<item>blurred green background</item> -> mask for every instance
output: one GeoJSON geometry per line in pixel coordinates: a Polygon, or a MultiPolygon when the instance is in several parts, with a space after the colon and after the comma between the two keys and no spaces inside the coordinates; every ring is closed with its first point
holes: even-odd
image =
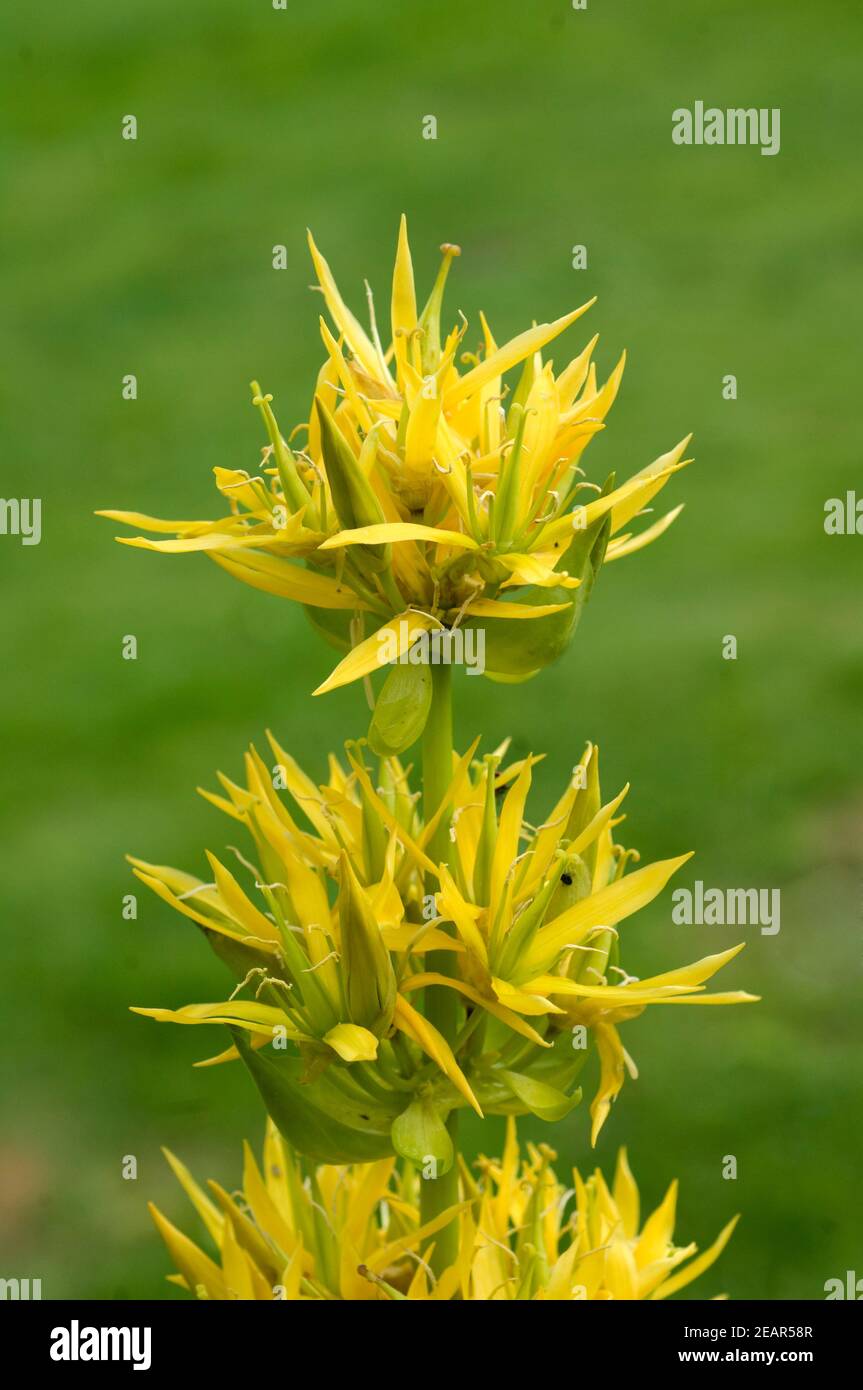
{"type": "MultiPolygon", "coordinates": [[[[321,351],[303,228],[311,224],[357,310],[367,275],[385,306],[399,212],[408,212],[419,283],[429,285],[443,239],[462,244],[448,299],[449,316],[486,309],[499,339],[599,294],[599,303],[554,355],[600,331],[599,364],[606,373],[626,345],[630,364],[607,430],[586,454],[591,477],[633,472],[694,429],[696,462],[662,496],[687,509],[660,545],[605,572],[569,658],[536,682],[511,689],[460,679],[458,738],[514,736],[516,751],[547,751],[533,808],[541,813],[590,737],[601,744],[606,789],[633,780],[625,839],[650,857],[697,850],[680,883],[782,888],[782,932],[771,938],[743,928],[750,945],[725,978],[764,995],[763,1004],[735,1010],[658,1009],[623,1030],[643,1075],[625,1088],[598,1145],[604,1166],[624,1141],[647,1201],[681,1176],[679,1235],[706,1243],[735,1210],[744,1218],[720,1265],[696,1287],[700,1296],[822,1297],[825,1279],[863,1268],[859,1193],[861,824],[861,538],[824,536],[823,502],[860,484],[858,355],[863,301],[859,252],[860,11],[858,5],[609,0],[575,13],[567,0],[301,3],[274,12],[268,0],[91,0],[8,10],[4,18],[3,495],[43,497],[42,545],[2,537],[4,651],[2,1069],[0,1275],[42,1277],[44,1297],[176,1297],[144,1200],[188,1216],[157,1148],[166,1142],[203,1175],[238,1181],[240,1137],[262,1132],[255,1094],[238,1067],[193,1072],[219,1035],[154,1026],[126,1006],[219,998],[227,977],[193,930],[141,889],[139,921],[122,920],[126,850],[198,871],[226,830],[193,788],[239,768],[243,747],[268,725],[320,775],[328,748],[365,728],[358,689],[310,700],[332,660],[291,606],[236,585],[203,559],[155,557],[118,548],[96,506],[192,517],[217,514],[212,465],[256,468],[261,437],[246,385],[256,375],[274,393],[282,422],[304,419],[321,351]],[[671,111],[694,103],[781,108],[782,153],[672,145],[671,111]],[[137,143],[119,138],[125,113],[139,118],[137,143]],[[120,399],[124,374],[138,375],[139,400],[120,399]],[[121,660],[123,635],[138,636],[138,662],[121,660]],[[588,246],[588,270],[571,269],[572,245],[588,246]],[[273,244],[288,246],[288,270],[271,269],[273,244]],[[738,1181],[721,1180],[724,1154],[737,1155],[738,1181]],[[739,399],[722,400],[724,374],[738,376],[739,399]],[[737,635],[738,660],[721,659],[723,635],[737,635]],[[437,142],[420,138],[425,114],[438,117],[437,142]],[[125,1154],[138,1156],[138,1181],[121,1178],[125,1154]]],[[[626,964],[643,975],[740,940],[737,929],[673,926],[668,893],[632,926],[626,964]]],[[[567,1159],[590,1165],[585,1108],[546,1136],[567,1159]]],[[[498,1121],[467,1128],[471,1145],[494,1149],[498,1121]]]]}

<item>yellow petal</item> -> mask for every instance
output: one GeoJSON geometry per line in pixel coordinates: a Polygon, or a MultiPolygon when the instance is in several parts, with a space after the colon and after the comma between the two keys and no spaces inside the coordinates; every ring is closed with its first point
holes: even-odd
{"type": "Polygon", "coordinates": [[[259,1228],[277,1241],[282,1251],[290,1255],[298,1249],[298,1236],[269,1192],[248,1142],[244,1141],[244,1158],[242,1190],[259,1228]]]}
{"type": "Polygon", "coordinates": [[[499,1019],[514,1031],[543,1047],[552,1047],[551,1043],[547,1042],[540,1034],[516,1014],[464,982],[433,972],[422,972],[401,982],[400,988],[405,994],[428,985],[437,985],[454,989],[499,1019]]]}
{"type": "Polygon", "coordinates": [[[343,335],[355,357],[368,375],[374,379],[389,382],[389,375],[374,346],[363,328],[344,302],[339,292],[328,263],[319,251],[309,230],[308,242],[319,283],[324,294],[325,302],[338,331],[343,335]]]}
{"type": "Polygon", "coordinates": [[[442,407],[442,401],[435,382],[435,391],[420,390],[409,416],[405,438],[405,470],[408,480],[429,478],[432,474],[438,429],[442,407]]]}
{"type": "Polygon", "coordinates": [[[258,590],[314,607],[335,610],[367,611],[368,607],[349,587],[326,575],[318,574],[299,565],[253,552],[246,552],[240,557],[221,552],[212,554],[210,558],[233,577],[258,590]]]}
{"type": "Polygon", "coordinates": [[[226,1001],[222,1003],[188,1005],[178,1010],[130,1006],[132,1012],[161,1021],[169,1021],[181,1024],[196,1025],[211,1023],[239,1027],[261,1035],[272,1034],[275,1027],[284,1027],[291,1038],[299,1038],[305,1036],[298,1033],[282,1009],[252,1001],[226,1001]]]}
{"type": "Polygon", "coordinates": [[[611,512],[612,516],[612,533],[620,530],[632,516],[636,515],[666,483],[672,475],[688,465],[689,460],[674,464],[656,473],[651,472],[657,465],[653,464],[611,492],[546,524],[537,532],[536,549],[542,550],[571,537],[574,528],[573,515],[577,516],[582,528],[589,527],[593,522],[611,512]]]}
{"type": "Polygon", "coordinates": [[[396,952],[405,952],[421,954],[440,950],[464,953],[464,945],[444,932],[427,924],[411,923],[402,923],[399,927],[382,927],[382,936],[389,950],[396,952]]]}
{"type": "Polygon", "coordinates": [[[255,1300],[255,1282],[253,1278],[251,1258],[238,1242],[232,1223],[227,1219],[224,1224],[221,1255],[224,1278],[230,1297],[246,1301],[255,1300]]]}
{"type": "Polygon", "coordinates": [[[455,1204],[414,1231],[384,1246],[366,1260],[367,1268],[374,1270],[385,1268],[396,1260],[401,1254],[413,1249],[452,1221],[469,1208],[470,1202],[455,1204]]]}
{"type": "Polygon", "coordinates": [[[224,1300],[228,1299],[228,1291],[220,1268],[187,1237],[165,1218],[153,1204],[149,1202],[148,1209],[175,1265],[193,1291],[202,1285],[211,1299],[224,1300]]]}
{"type": "Polygon", "coordinates": [[[330,675],[313,693],[319,695],[359,679],[402,655],[408,649],[419,634],[442,625],[429,615],[411,610],[407,610],[380,627],[376,632],[353,648],[336,667],[330,675]]]}
{"type": "Polygon", "coordinates": [[[471,601],[466,617],[486,617],[505,620],[530,620],[552,615],[571,607],[571,603],[536,605],[509,603],[493,599],[479,598],[471,601]]]}
{"type": "MultiPolygon", "coordinates": [[[[196,1069],[225,1064],[229,1062],[240,1060],[240,1054],[237,1046],[233,1044],[228,1048],[211,1057],[198,1061],[193,1064],[196,1069]]],[[[271,1040],[270,1034],[261,1035],[250,1034],[250,1045],[253,1050],[258,1050],[262,1047],[268,1045],[271,1040]]]]}
{"type": "Polygon", "coordinates": [[[491,983],[497,998],[506,1006],[517,1012],[535,1016],[564,1012],[548,998],[540,994],[520,989],[509,982],[497,977],[493,977],[491,983]]]}
{"type": "Polygon", "coordinates": [[[167,1148],[163,1147],[162,1152],[178,1181],[194,1206],[216,1246],[220,1245],[223,1225],[223,1216],[196,1182],[188,1168],[167,1148]]]}
{"type": "Polygon", "coordinates": [[[279,944],[281,940],[278,928],[248,898],[233,875],[220,862],[213,854],[207,851],[207,857],[213,871],[218,891],[229,910],[250,936],[279,944]]]}
{"type": "Polygon", "coordinates": [[[579,902],[539,931],[525,954],[524,969],[541,970],[550,966],[566,946],[579,943],[593,926],[613,926],[650,902],[662,891],[670,878],[692,855],[686,854],[676,858],[656,862],[625,876],[579,902]]]}
{"type": "Polygon", "coordinates": [[[726,1246],[740,1217],[736,1215],[724,1228],[713,1244],[701,1255],[691,1262],[688,1266],[665,1281],[649,1296],[653,1300],[662,1300],[673,1294],[699,1276],[715,1262],[726,1246]]]}
{"type": "Polygon", "coordinates": [[[526,760],[516,780],[506,794],[500,813],[498,831],[492,859],[490,882],[489,921],[495,923],[507,879],[518,856],[526,798],[531,784],[531,774],[530,761],[526,760]]]}
{"type": "Polygon", "coordinates": [[[541,587],[554,587],[577,588],[581,583],[580,579],[556,570],[536,556],[528,554],[497,555],[496,560],[510,571],[510,578],[503,582],[502,589],[516,585],[535,585],[541,587]]]}
{"type": "Polygon", "coordinates": [[[373,786],[364,768],[354,757],[349,755],[351,767],[369,802],[377,812],[386,827],[397,837],[409,856],[423,871],[437,877],[439,868],[425,853],[413,839],[382,800],[373,786]]]}
{"type": "Polygon", "coordinates": [[[437,898],[441,919],[453,922],[465,945],[483,966],[488,965],[488,954],[485,942],[476,924],[480,910],[466,901],[459,892],[446,865],[440,865],[441,889],[437,898]]]}
{"type": "Polygon", "coordinates": [[[196,520],[175,520],[156,518],[140,512],[108,509],[96,511],[96,515],[145,530],[171,535],[196,534],[217,528],[226,527],[234,528],[237,524],[237,518],[233,515],[218,521],[196,520]]]}
{"type": "Polygon", "coordinates": [[[391,310],[391,324],[395,356],[400,369],[409,358],[409,336],[417,326],[417,308],[412,261],[408,238],[406,217],[402,214],[393,276],[391,310]]]}
{"type": "Polygon", "coordinates": [[[672,449],[649,464],[628,480],[627,487],[632,486],[632,492],[626,497],[616,502],[612,514],[612,533],[618,532],[640,511],[665,484],[670,474],[687,465],[691,460],[681,462],[683,454],[692,437],[690,433],[672,449]]]}
{"type": "Polygon", "coordinates": [[[591,1145],[595,1145],[612,1103],[622,1088],[625,1074],[624,1052],[616,1028],[612,1025],[597,1022],[593,1028],[601,1069],[599,1087],[590,1108],[592,1122],[591,1145]]]}
{"type": "Polygon", "coordinates": [[[670,997],[688,994],[690,987],[683,985],[671,985],[663,987],[650,986],[645,982],[616,985],[593,985],[554,975],[541,975],[524,984],[523,989],[531,993],[603,999],[607,1002],[634,1006],[663,1001],[666,995],[670,997]]]}
{"type": "Polygon", "coordinates": [[[330,1029],[324,1036],[323,1040],[346,1062],[371,1061],[377,1057],[378,1047],[378,1040],[368,1029],[353,1024],[341,1023],[330,1029]]]}
{"type": "Polygon", "coordinates": [[[636,535],[611,541],[606,551],[605,563],[639,551],[647,546],[660,537],[672,524],[683,510],[684,504],[680,504],[643,531],[636,535]]]}
{"type": "Polygon", "coordinates": [[[435,1062],[482,1119],[483,1113],[467,1080],[457,1063],[449,1045],[437,1029],[411,1006],[403,996],[398,995],[393,1020],[396,1027],[407,1034],[435,1062]]]}
{"type": "Polygon", "coordinates": [[[278,532],[268,529],[256,530],[243,530],[235,534],[219,531],[198,535],[156,541],[144,536],[130,537],[117,537],[118,542],[128,546],[166,554],[198,552],[227,552],[252,547],[264,547],[283,544],[284,538],[278,532]]]}
{"type": "Polygon", "coordinates": [[[619,1151],[613,1189],[614,1200],[622,1219],[624,1234],[631,1239],[635,1237],[638,1231],[640,1201],[638,1188],[628,1163],[627,1153],[624,1146],[619,1151]]]}
{"type": "Polygon", "coordinates": [[[744,948],[745,943],[741,942],[735,946],[700,959],[689,965],[645,979],[641,983],[641,987],[647,987],[683,984],[689,987],[702,985],[739,954],[744,948]]]}
{"type": "Polygon", "coordinates": [[[520,362],[560,334],[596,302],[595,297],[570,313],[550,323],[541,324],[527,330],[499,348],[477,366],[456,381],[446,393],[445,406],[448,414],[462,401],[479,390],[488,382],[520,362]]]}
{"type": "Polygon", "coordinates": [[[320,549],[329,550],[359,544],[383,544],[409,540],[425,540],[463,549],[478,549],[477,541],[463,533],[420,524],[399,521],[381,523],[342,531],[330,537],[320,545],[320,549]]]}

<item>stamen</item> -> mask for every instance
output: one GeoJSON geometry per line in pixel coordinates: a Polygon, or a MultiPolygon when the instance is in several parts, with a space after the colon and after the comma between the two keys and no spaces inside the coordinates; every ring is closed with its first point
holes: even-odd
{"type": "Polygon", "coordinates": [[[178,895],[178,901],[184,901],[202,892],[210,890],[217,891],[217,886],[214,881],[213,883],[202,883],[178,895]]]}
{"type": "Polygon", "coordinates": [[[300,973],[312,973],[332,959],[340,960],[340,955],[334,948],[328,955],[322,958],[319,962],[312,966],[303,969],[300,973]]]}

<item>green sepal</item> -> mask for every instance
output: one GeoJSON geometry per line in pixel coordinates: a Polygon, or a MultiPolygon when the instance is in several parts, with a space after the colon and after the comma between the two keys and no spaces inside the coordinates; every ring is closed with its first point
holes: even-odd
{"type": "Polygon", "coordinates": [[[497,672],[487,669],[484,672],[485,677],[495,683],[504,684],[520,684],[532,679],[541,672],[537,670],[517,674],[497,672]]]}
{"type": "Polygon", "coordinates": [[[351,625],[354,615],[348,610],[323,609],[304,605],[306,614],[313,628],[329,646],[344,654],[350,651],[352,647],[351,625]]]}
{"type": "Polygon", "coordinates": [[[548,1122],[557,1122],[564,1118],[582,1100],[582,1091],[580,1087],[569,1097],[554,1086],[530,1076],[506,1070],[497,1072],[504,1080],[518,1100],[537,1117],[548,1122]]]}
{"type": "Polygon", "coordinates": [[[244,980],[252,969],[261,969],[268,975],[278,976],[281,968],[279,962],[271,952],[265,951],[254,945],[242,942],[198,924],[200,929],[214,953],[227,967],[235,979],[244,980]]]}
{"type": "Polygon", "coordinates": [[[395,1098],[391,1110],[372,1097],[353,1100],[341,1091],[324,1075],[307,1084],[300,1083],[304,1065],[301,1059],[287,1052],[276,1053],[270,1045],[255,1051],[243,1029],[231,1028],[230,1032],[241,1058],[250,1073],[268,1112],[284,1138],[301,1154],[324,1163],[370,1162],[393,1154],[390,1132],[402,1098],[395,1098]]]}
{"type": "Polygon", "coordinates": [[[547,588],[532,585],[498,595],[498,601],[505,604],[534,606],[554,604],[567,605],[561,611],[526,621],[478,618],[467,618],[463,624],[464,629],[483,629],[485,636],[485,670],[499,679],[503,677],[527,678],[557,660],[569,645],[579,616],[578,595],[580,591],[558,586],[547,588]]]}
{"type": "Polygon", "coordinates": [[[368,741],[374,752],[381,757],[401,754],[420,738],[426,725],[432,698],[432,678],[430,668],[425,664],[405,664],[397,663],[391,669],[377,698],[368,733],[368,741]]]}

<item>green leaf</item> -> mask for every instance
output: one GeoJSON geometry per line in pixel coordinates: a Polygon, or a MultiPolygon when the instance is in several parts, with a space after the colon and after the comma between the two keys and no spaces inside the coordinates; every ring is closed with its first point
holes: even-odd
{"type": "Polygon", "coordinates": [[[422,1170],[433,1160],[435,1165],[435,1177],[443,1176],[451,1168],[454,1156],[452,1141],[444,1122],[430,1098],[423,1097],[415,1099],[392,1124],[392,1144],[396,1152],[422,1170]]]}

